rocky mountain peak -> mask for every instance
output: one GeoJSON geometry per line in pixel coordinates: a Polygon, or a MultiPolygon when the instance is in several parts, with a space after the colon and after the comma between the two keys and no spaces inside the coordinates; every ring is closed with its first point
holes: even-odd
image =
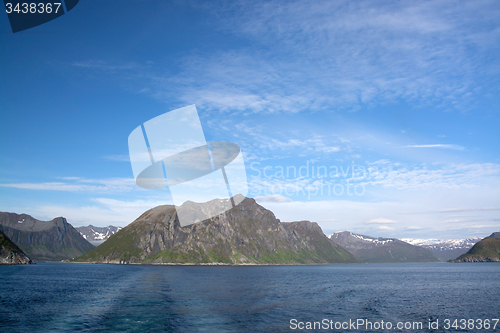
{"type": "Polygon", "coordinates": [[[1,224],[7,227],[18,230],[34,232],[40,232],[48,230],[55,227],[66,228],[67,222],[65,218],[61,217],[57,217],[50,221],[41,221],[36,219],[31,216],[26,214],[22,214],[10,213],[4,212],[6,213],[1,213],[1,224]]]}
{"type": "Polygon", "coordinates": [[[320,226],[316,222],[312,222],[305,220],[300,221],[288,222],[291,225],[297,230],[311,231],[320,233],[324,233],[323,232],[320,226]]]}
{"type": "Polygon", "coordinates": [[[259,205],[253,199],[242,197],[232,197],[234,202],[241,201],[235,207],[215,216],[184,227],[180,225],[178,215],[180,210],[184,210],[183,214],[189,214],[193,217],[201,217],[206,213],[232,203],[231,201],[218,199],[203,203],[186,202],[180,207],[164,205],[148,210],[132,223],[112,236],[104,243],[76,260],[81,261],[131,263],[215,263],[249,264],[264,263],[317,263],[356,262],[353,256],[340,247],[330,243],[317,224],[306,221],[283,223],[278,220],[272,212],[259,205]]]}

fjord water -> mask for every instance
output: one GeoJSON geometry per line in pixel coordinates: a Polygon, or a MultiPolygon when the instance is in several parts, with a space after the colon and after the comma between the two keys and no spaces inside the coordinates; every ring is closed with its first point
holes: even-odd
{"type": "MultiPolygon", "coordinates": [[[[395,322],[418,321],[424,323],[424,330],[387,330],[393,332],[465,332],[474,330],[444,329],[441,324],[438,330],[427,330],[428,320],[498,318],[500,305],[500,265],[495,263],[467,263],[461,264],[439,263],[325,265],[315,266],[152,266],[53,263],[39,263],[35,265],[0,266],[0,332],[96,332],[277,332],[290,331],[290,319],[302,322],[328,320],[345,321],[363,318],[373,322],[382,320],[395,322]]],[[[476,330],[486,332],[500,331],[499,324],[495,330],[476,330]]]]}

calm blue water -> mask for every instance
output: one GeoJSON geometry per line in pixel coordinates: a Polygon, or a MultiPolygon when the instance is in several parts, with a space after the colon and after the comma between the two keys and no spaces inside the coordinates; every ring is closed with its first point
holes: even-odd
{"type": "MultiPolygon", "coordinates": [[[[494,330],[444,329],[443,319],[488,319],[500,317],[500,264],[490,263],[451,264],[447,263],[302,266],[217,267],[100,265],[92,264],[39,263],[35,265],[0,266],[0,332],[7,332],[163,332],[276,332],[299,331],[290,329],[290,319],[305,323],[326,320],[332,323],[360,319],[376,322],[423,322],[423,329],[402,329],[380,330],[362,328],[350,331],[373,332],[500,332],[500,322],[494,330]],[[439,328],[435,330],[428,329],[428,321],[439,320],[439,328]]],[[[349,331],[333,327],[333,332],[349,331]]]]}

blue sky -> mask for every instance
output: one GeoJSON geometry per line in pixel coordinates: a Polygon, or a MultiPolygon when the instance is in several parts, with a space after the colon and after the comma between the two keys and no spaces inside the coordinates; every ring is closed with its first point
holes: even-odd
{"type": "Polygon", "coordinates": [[[27,213],[44,220],[63,215],[74,225],[127,225],[145,210],[171,201],[168,191],[142,190],[135,185],[128,156],[127,138],[131,131],[143,122],[171,110],[195,103],[208,141],[227,141],[239,144],[244,155],[251,195],[283,221],[316,220],[326,232],[348,230],[375,236],[433,238],[458,238],[484,236],[500,229],[500,58],[500,5],[497,1],[347,2],[249,2],[81,1],[70,13],[48,23],[13,35],[6,15],[0,15],[1,60],[0,113],[0,211],[27,213]]]}

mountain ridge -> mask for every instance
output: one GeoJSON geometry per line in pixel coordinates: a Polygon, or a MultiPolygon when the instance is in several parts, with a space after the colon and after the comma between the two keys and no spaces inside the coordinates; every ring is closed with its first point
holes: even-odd
{"type": "MultiPolygon", "coordinates": [[[[330,243],[317,223],[308,221],[290,222],[280,222],[272,212],[257,204],[253,198],[238,198],[241,202],[235,207],[223,213],[206,220],[181,228],[175,206],[168,205],[158,206],[147,211],[130,224],[113,235],[99,247],[72,261],[115,263],[141,263],[160,264],[164,263],[183,264],[302,264],[341,263],[358,262],[355,258],[341,247],[330,243]]],[[[218,199],[204,204],[189,203],[183,208],[193,209],[194,213],[211,209],[210,205],[225,205],[218,199]]]]}
{"type": "Polygon", "coordinates": [[[430,250],[409,244],[398,239],[392,238],[375,237],[357,234],[349,231],[343,231],[334,233],[328,236],[331,241],[339,245],[354,255],[359,260],[369,263],[411,262],[432,262],[439,261],[430,250]]]}
{"type": "Polygon", "coordinates": [[[427,249],[431,251],[436,257],[442,261],[446,261],[457,258],[459,256],[466,253],[469,250],[478,242],[483,238],[474,238],[442,240],[438,239],[423,239],[403,238],[399,239],[412,245],[419,246],[427,249]]]}
{"type": "Polygon", "coordinates": [[[77,230],[62,217],[57,217],[50,221],[44,221],[38,220],[29,215],[4,212],[0,212],[0,230],[4,232],[10,240],[23,250],[33,261],[59,261],[75,257],[84,254],[95,247],[85,240],[77,230]]]}

